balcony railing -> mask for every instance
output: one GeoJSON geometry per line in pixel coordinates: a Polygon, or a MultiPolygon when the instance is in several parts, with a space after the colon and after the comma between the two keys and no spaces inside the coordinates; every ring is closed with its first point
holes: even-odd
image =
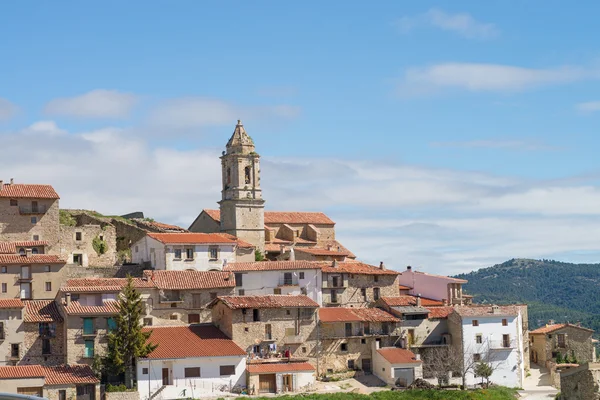
{"type": "Polygon", "coordinates": [[[303,337],[300,335],[294,335],[292,336],[284,336],[283,341],[284,344],[295,344],[302,343],[305,341],[303,337]]]}
{"type": "Polygon", "coordinates": [[[170,294],[164,294],[159,296],[159,302],[162,303],[170,303],[183,302],[183,296],[179,293],[172,293],[170,294]]]}
{"type": "Polygon", "coordinates": [[[340,334],[336,333],[324,333],[320,336],[324,339],[335,339],[344,338],[361,337],[384,336],[399,336],[394,330],[390,329],[389,331],[385,331],[380,329],[370,329],[369,331],[359,330],[353,330],[350,332],[347,331],[340,334]]]}
{"type": "Polygon", "coordinates": [[[512,340],[507,340],[491,341],[489,346],[491,350],[508,350],[513,349],[517,347],[517,341],[514,339],[510,339],[512,340]]]}
{"type": "Polygon", "coordinates": [[[18,276],[18,280],[21,281],[30,281],[32,280],[32,276],[31,272],[22,273],[18,276]]]}
{"type": "Polygon", "coordinates": [[[340,288],[347,288],[348,286],[348,281],[343,279],[340,277],[341,278],[335,280],[331,279],[329,279],[325,281],[323,281],[323,288],[333,288],[331,289],[340,288]]]}
{"type": "Polygon", "coordinates": [[[19,206],[19,210],[20,214],[43,214],[47,212],[47,206],[45,205],[38,205],[37,207],[25,206],[19,206]]]}
{"type": "Polygon", "coordinates": [[[279,278],[279,286],[298,286],[299,284],[298,278],[294,276],[288,278],[282,277],[279,278]]]}
{"type": "Polygon", "coordinates": [[[20,295],[20,299],[23,300],[32,300],[33,298],[33,290],[32,290],[28,292],[30,293],[23,293],[23,291],[20,295]]]}

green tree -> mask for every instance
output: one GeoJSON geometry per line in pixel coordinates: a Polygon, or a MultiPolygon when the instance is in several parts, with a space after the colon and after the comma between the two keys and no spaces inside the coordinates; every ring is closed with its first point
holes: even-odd
{"type": "Polygon", "coordinates": [[[556,356],[556,363],[558,364],[562,364],[564,360],[563,361],[563,357],[561,353],[558,353],[556,356]]]}
{"type": "Polygon", "coordinates": [[[265,258],[263,254],[257,249],[256,251],[255,249],[255,261],[265,261],[265,258]]]}
{"type": "Polygon", "coordinates": [[[104,365],[105,364],[108,372],[112,374],[119,375],[125,372],[125,383],[128,389],[133,387],[133,374],[135,361],[137,357],[145,357],[154,350],[157,346],[146,342],[151,335],[151,331],[143,332],[140,322],[140,318],[142,314],[142,307],[140,294],[134,287],[132,277],[128,275],[128,281],[120,295],[118,303],[119,312],[115,318],[115,326],[107,335],[108,347],[104,365]]]}
{"type": "Polygon", "coordinates": [[[482,379],[482,384],[484,379],[486,380],[486,386],[489,386],[490,382],[490,378],[493,373],[494,370],[491,365],[485,362],[480,362],[475,366],[474,371],[475,375],[480,376],[482,379]]]}

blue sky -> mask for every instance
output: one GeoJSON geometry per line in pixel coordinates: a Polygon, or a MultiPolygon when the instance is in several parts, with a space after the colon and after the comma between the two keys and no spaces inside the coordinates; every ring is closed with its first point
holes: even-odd
{"type": "Polygon", "coordinates": [[[6,156],[0,162],[0,170],[21,182],[49,182],[59,189],[64,207],[85,207],[108,213],[125,213],[139,208],[158,219],[187,226],[203,207],[214,207],[219,195],[218,155],[240,117],[262,154],[264,195],[269,209],[325,210],[336,221],[339,238],[362,258],[375,263],[382,259],[400,270],[409,263],[427,271],[449,273],[479,268],[514,257],[542,257],[573,261],[598,261],[600,244],[596,244],[600,205],[597,128],[600,115],[600,60],[595,35],[600,5],[588,0],[570,8],[563,2],[363,2],[152,2],[18,2],[0,4],[0,135],[4,136],[6,156]]]}

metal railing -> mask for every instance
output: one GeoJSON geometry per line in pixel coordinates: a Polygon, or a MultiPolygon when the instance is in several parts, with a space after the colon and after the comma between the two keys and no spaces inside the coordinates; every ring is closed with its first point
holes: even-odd
{"type": "Polygon", "coordinates": [[[159,296],[159,302],[162,303],[166,303],[183,302],[183,295],[179,293],[171,293],[169,294],[163,294],[159,296]]]}
{"type": "Polygon", "coordinates": [[[280,277],[279,280],[279,286],[297,286],[299,285],[299,281],[297,277],[293,276],[291,277],[280,277]]]}
{"type": "Polygon", "coordinates": [[[37,207],[27,206],[19,206],[19,210],[20,214],[43,214],[47,212],[47,206],[45,205],[38,205],[37,207]]]}
{"type": "Polygon", "coordinates": [[[355,337],[383,336],[399,336],[396,334],[394,329],[392,329],[385,331],[381,329],[371,329],[367,331],[360,329],[354,329],[350,332],[346,331],[340,334],[336,333],[322,333],[321,336],[324,339],[333,339],[355,337]]]}

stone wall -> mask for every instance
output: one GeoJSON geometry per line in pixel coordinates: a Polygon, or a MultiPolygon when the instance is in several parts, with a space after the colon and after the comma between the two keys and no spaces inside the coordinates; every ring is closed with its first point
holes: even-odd
{"type": "Polygon", "coordinates": [[[24,328],[23,355],[18,365],[34,365],[36,364],[48,366],[60,365],[65,363],[64,338],[64,327],[62,322],[56,324],[55,336],[47,339],[50,341],[50,354],[42,354],[42,342],[44,338],[40,337],[38,323],[24,323],[24,328]]]}
{"type": "Polygon", "coordinates": [[[48,241],[49,244],[46,249],[47,254],[60,254],[59,239],[59,201],[50,199],[37,199],[39,210],[46,212],[33,214],[27,210],[31,208],[31,202],[37,200],[35,199],[16,199],[19,205],[13,206],[10,205],[10,199],[3,197],[0,201],[0,241],[32,241],[36,235],[38,240],[48,241]]]}
{"type": "Polygon", "coordinates": [[[142,238],[146,235],[146,231],[136,226],[128,221],[122,220],[123,219],[111,218],[111,224],[116,228],[116,245],[117,251],[122,251],[129,250],[131,245],[136,242],[142,238]]]}
{"type": "Polygon", "coordinates": [[[571,357],[574,352],[576,358],[579,363],[595,361],[595,348],[592,342],[592,331],[581,329],[575,326],[569,325],[568,326],[544,335],[540,334],[530,335],[532,340],[531,349],[537,353],[538,364],[543,366],[549,361],[553,359],[553,353],[559,353],[563,356],[567,354],[571,357]],[[565,334],[565,348],[558,346],[558,334],[565,334]]]}
{"type": "Polygon", "coordinates": [[[355,274],[339,273],[341,274],[323,273],[323,304],[333,304],[342,306],[365,307],[371,306],[375,304],[374,288],[379,288],[379,297],[388,297],[399,296],[398,275],[355,274]],[[345,287],[332,288],[332,280],[333,276],[340,276],[345,287]],[[332,303],[331,291],[335,291],[337,295],[337,303],[332,303]],[[366,299],[363,295],[362,288],[366,293],[366,299]]]}
{"type": "Polygon", "coordinates": [[[588,363],[577,368],[561,371],[560,378],[561,395],[560,400],[598,400],[600,397],[598,382],[600,382],[600,363],[588,363]]]}
{"type": "Polygon", "coordinates": [[[190,232],[208,233],[214,233],[220,231],[220,223],[214,220],[207,214],[203,211],[192,224],[189,228],[190,232]]]}
{"type": "Polygon", "coordinates": [[[86,267],[90,266],[95,267],[114,266],[117,258],[116,237],[116,230],[113,225],[102,222],[99,220],[94,221],[93,218],[86,214],[76,215],[77,222],[77,226],[60,225],[60,238],[61,256],[70,264],[74,264],[74,254],[81,254],[83,259],[80,266],[86,267]],[[106,244],[106,250],[103,254],[97,253],[93,246],[94,239],[102,239],[106,244]]]}
{"type": "Polygon", "coordinates": [[[132,391],[130,392],[105,392],[105,399],[103,400],[139,400],[139,392],[137,391],[132,391]]]}
{"type": "Polygon", "coordinates": [[[95,335],[83,336],[83,316],[74,316],[68,315],[65,320],[66,341],[67,353],[66,360],[67,364],[84,364],[93,365],[93,358],[84,358],[85,340],[94,340],[94,354],[102,356],[105,355],[107,343],[106,337],[107,329],[107,320],[108,316],[100,316],[94,317],[95,335]]]}
{"type": "Polygon", "coordinates": [[[80,278],[124,278],[128,275],[135,277],[142,277],[143,275],[144,265],[131,264],[129,265],[106,267],[91,267],[83,268],[79,266],[69,265],[66,266],[65,279],[80,278]]]}
{"type": "Polygon", "coordinates": [[[373,358],[372,356],[373,342],[379,339],[381,347],[386,347],[393,346],[396,340],[394,336],[380,337],[368,336],[363,338],[349,338],[327,339],[322,339],[319,348],[319,375],[325,374],[329,375],[333,373],[338,373],[348,371],[348,360],[354,360],[354,369],[363,369],[363,360],[370,360],[371,368],[373,367],[373,358]],[[342,350],[342,344],[345,344],[347,350],[342,350]]]}

